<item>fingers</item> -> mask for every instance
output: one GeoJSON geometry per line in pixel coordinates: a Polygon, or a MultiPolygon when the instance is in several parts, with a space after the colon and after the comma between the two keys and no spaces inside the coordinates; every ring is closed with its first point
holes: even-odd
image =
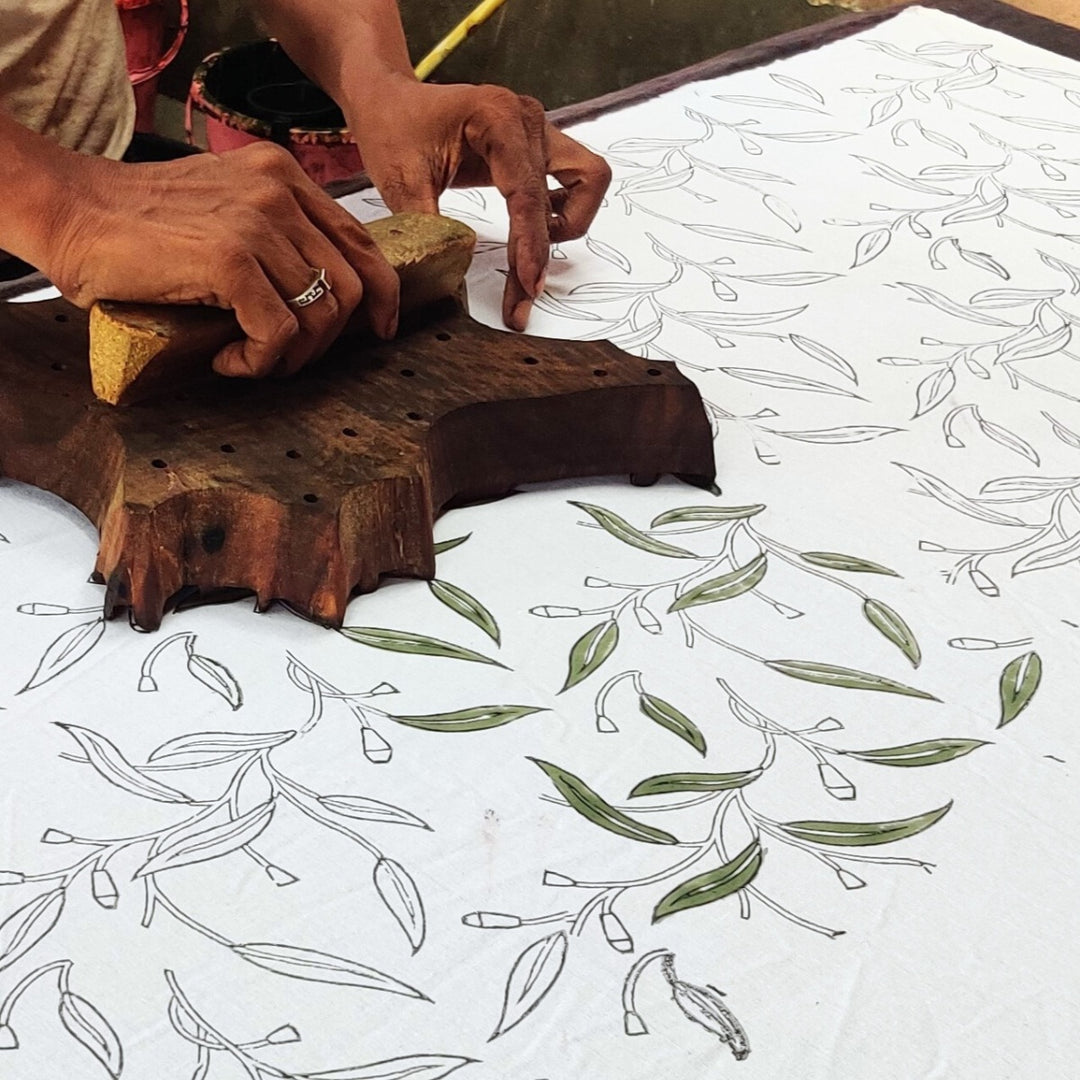
{"type": "Polygon", "coordinates": [[[507,325],[516,330],[524,330],[534,298],[542,291],[549,252],[549,228],[550,206],[546,183],[543,109],[534,99],[524,99],[499,88],[485,88],[484,100],[465,124],[465,138],[469,146],[487,165],[493,182],[506,201],[510,219],[508,254],[510,272],[503,301],[503,318],[507,325]]]}
{"type": "Polygon", "coordinates": [[[548,153],[548,171],[562,184],[562,189],[554,194],[552,200],[554,214],[551,227],[551,238],[553,242],[569,241],[584,236],[595,218],[610,184],[612,175],[610,167],[605,160],[560,131],[549,125],[547,133],[548,153]]]}

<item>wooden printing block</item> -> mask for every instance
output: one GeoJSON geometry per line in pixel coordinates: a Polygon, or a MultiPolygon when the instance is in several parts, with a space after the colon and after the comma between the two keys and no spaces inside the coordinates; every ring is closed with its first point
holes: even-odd
{"type": "Polygon", "coordinates": [[[322,360],[289,380],[236,380],[210,376],[143,403],[117,409],[94,398],[87,365],[88,315],[64,301],[0,305],[0,474],[49,490],[82,510],[101,533],[95,573],[105,585],[104,612],[108,618],[127,608],[136,625],[154,630],[177,597],[212,597],[226,590],[254,593],[261,611],[278,599],[325,625],[340,626],[352,594],[374,590],[383,575],[431,578],[436,572],[432,524],[447,504],[503,495],[519,484],[600,475],[654,476],[671,473],[708,487],[715,475],[711,431],[697,389],[672,364],[636,358],[605,342],[561,341],[511,334],[479,325],[456,300],[445,300],[405,320],[397,341],[343,340],[322,360]]]}

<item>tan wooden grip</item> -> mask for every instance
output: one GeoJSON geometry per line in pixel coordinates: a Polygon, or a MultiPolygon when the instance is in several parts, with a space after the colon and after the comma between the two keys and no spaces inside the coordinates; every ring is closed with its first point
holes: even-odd
{"type": "MultiPolygon", "coordinates": [[[[112,404],[128,404],[207,372],[214,356],[227,344],[244,336],[232,312],[206,306],[154,305],[101,301],[93,306],[90,316],[90,367],[93,390],[99,399],[112,404]]],[[[403,315],[458,292],[471,262],[476,236],[472,228],[440,215],[407,213],[367,223],[368,232],[401,279],[401,311],[403,315]]],[[[369,330],[360,319],[350,329],[369,330]]]]}

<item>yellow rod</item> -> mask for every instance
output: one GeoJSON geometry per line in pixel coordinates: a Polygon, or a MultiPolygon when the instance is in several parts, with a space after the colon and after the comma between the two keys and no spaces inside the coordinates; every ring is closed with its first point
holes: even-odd
{"type": "Polygon", "coordinates": [[[506,0],[483,0],[459,23],[424,57],[415,68],[415,73],[418,79],[425,80],[463,43],[470,34],[485,22],[502,7],[506,0]]]}

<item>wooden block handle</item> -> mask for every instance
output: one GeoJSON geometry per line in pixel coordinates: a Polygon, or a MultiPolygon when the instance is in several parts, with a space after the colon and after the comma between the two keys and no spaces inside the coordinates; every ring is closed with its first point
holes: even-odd
{"type": "MultiPolygon", "coordinates": [[[[214,356],[223,346],[244,336],[232,312],[204,306],[152,305],[103,301],[94,305],[90,315],[90,369],[94,394],[110,404],[128,404],[206,372],[214,356]]],[[[401,280],[401,305],[403,315],[453,294],[461,288],[472,257],[477,236],[467,225],[439,215],[407,213],[367,223],[367,229],[401,280]]],[[[355,329],[367,329],[361,322],[355,329]]]]}

